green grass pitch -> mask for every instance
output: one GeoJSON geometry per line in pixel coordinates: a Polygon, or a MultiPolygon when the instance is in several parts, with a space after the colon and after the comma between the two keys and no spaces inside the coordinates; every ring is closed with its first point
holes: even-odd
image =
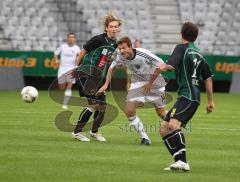
{"type": "MultiPolygon", "coordinates": [[[[159,119],[153,109],[139,110],[138,114],[144,124],[148,126],[148,131],[152,142],[152,146],[140,146],[137,134],[129,129],[127,120],[121,110],[115,121],[110,124],[103,127],[101,131],[107,139],[107,143],[100,143],[93,140],[88,143],[83,143],[72,139],[70,133],[60,131],[55,127],[54,122],[55,117],[61,110],[61,105],[53,102],[48,96],[47,91],[40,91],[38,100],[34,103],[30,104],[24,103],[21,99],[19,92],[13,91],[0,91],[0,181],[4,182],[15,181],[21,182],[44,181],[79,181],[77,182],[98,181],[111,182],[118,181],[131,182],[138,181],[149,182],[158,181],[168,182],[175,181],[181,182],[209,181],[213,182],[240,181],[240,113],[239,109],[240,95],[234,94],[215,94],[215,112],[209,115],[205,114],[206,99],[206,95],[202,93],[202,102],[195,116],[192,120],[192,131],[185,130],[187,146],[187,158],[192,170],[188,173],[170,172],[163,171],[163,169],[173,162],[171,157],[162,142],[158,132],[159,119]]],[[[71,106],[70,110],[74,112],[70,121],[74,124],[82,108],[75,106],[71,106]]],[[[113,99],[108,92],[108,101],[114,104],[113,99]]],[[[177,94],[172,93],[175,99],[177,94]]],[[[173,103],[168,104],[168,109],[173,103]]]]}

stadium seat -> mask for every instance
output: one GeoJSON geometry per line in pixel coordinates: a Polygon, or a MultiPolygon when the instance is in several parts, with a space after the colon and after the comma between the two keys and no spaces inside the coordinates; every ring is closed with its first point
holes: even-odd
{"type": "Polygon", "coordinates": [[[0,15],[0,29],[2,26],[3,28],[5,24],[6,26],[6,17],[2,15],[0,15]]]}
{"type": "Polygon", "coordinates": [[[127,28],[128,30],[133,29],[137,29],[138,27],[138,21],[136,20],[128,20],[126,23],[127,28]]]}
{"type": "Polygon", "coordinates": [[[51,40],[55,40],[55,37],[59,36],[58,35],[58,28],[56,27],[50,27],[48,34],[51,40]]]}
{"type": "Polygon", "coordinates": [[[232,56],[236,56],[238,53],[238,46],[234,45],[230,45],[226,47],[226,55],[232,56]]]}
{"type": "Polygon", "coordinates": [[[221,21],[219,25],[219,31],[223,31],[227,32],[229,29],[229,25],[231,24],[225,21],[221,21]]]}
{"type": "Polygon", "coordinates": [[[151,31],[152,27],[148,20],[142,20],[140,21],[139,22],[139,28],[142,29],[150,29],[151,31]]]}
{"type": "Polygon", "coordinates": [[[133,20],[138,18],[137,13],[134,11],[125,11],[124,14],[124,19],[129,19],[133,20]]]}
{"type": "Polygon", "coordinates": [[[23,26],[28,26],[30,22],[30,18],[27,16],[23,16],[25,17],[21,17],[20,20],[20,25],[23,26]]]}
{"type": "Polygon", "coordinates": [[[208,31],[216,32],[218,28],[217,22],[206,21],[205,26],[205,30],[208,31]]]}
{"type": "Polygon", "coordinates": [[[54,18],[52,17],[46,17],[44,20],[44,25],[49,27],[53,27],[55,24],[54,18]]]}
{"type": "Polygon", "coordinates": [[[133,39],[142,39],[141,34],[140,36],[140,31],[135,29],[132,29],[128,30],[128,32],[129,36],[133,39]]]}
{"type": "Polygon", "coordinates": [[[25,15],[25,16],[30,17],[31,17],[35,16],[37,11],[36,10],[35,8],[31,7],[27,9],[26,8],[25,15]]]}
{"type": "Polygon", "coordinates": [[[36,27],[30,27],[29,29],[28,27],[27,35],[30,40],[35,41],[37,40],[37,36],[38,30],[36,27]]]}
{"type": "Polygon", "coordinates": [[[12,15],[11,8],[7,6],[6,6],[2,9],[1,9],[0,13],[2,16],[9,17],[12,15]]]}
{"type": "Polygon", "coordinates": [[[93,30],[91,29],[95,28],[99,27],[99,24],[95,18],[89,18],[87,21],[87,29],[89,30],[93,30]]]}
{"type": "Polygon", "coordinates": [[[239,33],[235,31],[232,31],[228,32],[228,40],[227,41],[228,45],[234,45],[238,46],[239,42],[240,44],[239,39],[239,33]]]}
{"type": "Polygon", "coordinates": [[[15,26],[15,27],[19,25],[19,21],[17,17],[16,16],[12,16],[14,17],[8,18],[8,25],[11,26],[15,26]]]}
{"type": "Polygon", "coordinates": [[[95,27],[91,29],[91,35],[94,36],[102,33],[102,31],[97,27],[95,27]]]}
{"type": "Polygon", "coordinates": [[[100,3],[100,7],[106,10],[110,10],[112,6],[112,1],[106,0],[101,0],[100,3]]]}
{"type": "Polygon", "coordinates": [[[43,27],[42,26],[41,31],[38,32],[37,37],[38,35],[38,40],[44,40],[46,42],[50,40],[49,35],[48,36],[49,29],[47,27],[43,27]]]}
{"type": "Polygon", "coordinates": [[[240,22],[238,22],[234,21],[232,25],[232,30],[236,31],[236,32],[240,30],[240,22]]]}
{"type": "Polygon", "coordinates": [[[77,0],[77,5],[76,3],[77,9],[77,11],[82,11],[84,9],[88,9],[89,6],[88,1],[77,0]]]}
{"type": "MultiPolygon", "coordinates": [[[[40,8],[42,9],[38,10],[38,15],[43,18],[44,17],[48,17],[48,13],[49,11],[47,7],[43,7],[45,8],[40,8]]],[[[36,9],[35,12],[37,12],[36,9]]]]}
{"type": "Polygon", "coordinates": [[[208,10],[207,16],[207,20],[210,21],[215,22],[219,22],[219,18],[220,20],[219,15],[219,14],[215,12],[210,12],[212,11],[209,12],[208,10]]]}
{"type": "Polygon", "coordinates": [[[142,11],[138,11],[138,15],[140,20],[149,20],[150,22],[150,16],[149,11],[143,10],[142,11]]]}
{"type": "Polygon", "coordinates": [[[89,0],[88,5],[89,3],[89,9],[95,9],[93,10],[101,9],[100,6],[100,5],[99,1],[95,0],[89,0]]]}
{"type": "Polygon", "coordinates": [[[25,39],[26,31],[25,27],[21,26],[18,26],[14,35],[15,36],[11,37],[17,40],[24,40],[25,39]]]}
{"type": "Polygon", "coordinates": [[[17,7],[13,12],[14,17],[15,16],[19,16],[18,17],[22,16],[23,12],[24,14],[24,9],[21,7],[17,7]]]}
{"type": "Polygon", "coordinates": [[[94,18],[96,15],[95,10],[89,9],[84,9],[83,12],[83,16],[84,20],[86,20],[90,18],[94,18]]]}
{"type": "Polygon", "coordinates": [[[31,25],[36,27],[40,27],[43,28],[42,25],[43,24],[42,19],[41,17],[35,17],[31,18],[31,25]]]}
{"type": "Polygon", "coordinates": [[[216,55],[224,55],[226,52],[226,46],[224,45],[215,45],[213,50],[213,54],[216,55]]]}
{"type": "Polygon", "coordinates": [[[220,14],[222,11],[222,7],[221,3],[218,3],[212,2],[210,0],[209,5],[209,10],[211,10],[211,11],[216,13],[220,15],[220,14]]]}
{"type": "Polygon", "coordinates": [[[125,10],[128,11],[136,11],[136,5],[134,1],[124,1],[124,5],[123,5],[125,10]]]}
{"type": "Polygon", "coordinates": [[[227,41],[227,39],[226,32],[222,31],[219,31],[216,36],[216,39],[215,44],[221,45],[225,45],[227,41]]]}

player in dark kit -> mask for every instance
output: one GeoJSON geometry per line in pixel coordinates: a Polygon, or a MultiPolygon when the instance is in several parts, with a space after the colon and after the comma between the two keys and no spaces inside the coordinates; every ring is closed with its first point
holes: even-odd
{"type": "Polygon", "coordinates": [[[153,82],[160,73],[166,71],[175,70],[178,87],[178,98],[174,105],[171,109],[167,114],[165,120],[161,125],[160,134],[167,148],[173,157],[175,162],[164,170],[174,170],[189,171],[190,167],[186,160],[186,156],[185,139],[183,132],[181,131],[181,127],[185,127],[188,122],[194,115],[200,103],[200,96],[199,83],[200,79],[204,79],[206,89],[208,102],[207,107],[207,113],[213,112],[214,107],[212,85],[212,73],[207,63],[204,58],[199,52],[198,48],[194,45],[194,41],[195,41],[198,35],[198,27],[194,24],[190,22],[187,22],[183,24],[181,31],[182,39],[182,44],[177,45],[174,50],[167,63],[161,64],[156,68],[154,73],[144,87],[146,93],[148,93],[151,87],[153,82]]]}
{"type": "Polygon", "coordinates": [[[95,36],[85,43],[81,52],[78,58],[77,65],[80,65],[77,71],[77,84],[79,91],[81,97],[86,97],[88,101],[89,106],[84,109],[81,113],[79,117],[78,122],[74,131],[72,134],[72,137],[81,141],[91,141],[82,132],[83,128],[93,113],[94,113],[93,118],[94,119],[92,128],[90,132],[90,135],[99,141],[107,141],[98,131],[103,121],[106,107],[105,94],[103,93],[98,96],[95,95],[97,91],[104,83],[102,79],[104,74],[106,73],[106,66],[112,54],[115,50],[117,48],[116,39],[117,36],[120,31],[121,21],[120,19],[111,13],[109,13],[104,17],[103,24],[105,33],[95,36]]]}

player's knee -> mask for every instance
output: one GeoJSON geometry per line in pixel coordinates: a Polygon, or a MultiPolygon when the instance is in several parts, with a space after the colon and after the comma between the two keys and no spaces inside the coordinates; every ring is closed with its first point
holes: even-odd
{"type": "Polygon", "coordinates": [[[135,115],[135,111],[134,110],[129,108],[125,108],[125,113],[128,118],[134,116],[135,115]]]}
{"type": "Polygon", "coordinates": [[[107,106],[106,104],[102,105],[99,105],[99,110],[105,111],[107,106]]]}
{"type": "Polygon", "coordinates": [[[180,127],[177,121],[170,121],[168,127],[168,128],[170,132],[180,128],[180,127]]]}
{"type": "Polygon", "coordinates": [[[99,104],[96,104],[88,106],[94,110],[100,110],[100,105],[99,104]]]}
{"type": "Polygon", "coordinates": [[[61,90],[65,90],[65,84],[59,84],[59,89],[61,90]]]}
{"type": "Polygon", "coordinates": [[[167,135],[167,131],[161,127],[159,131],[159,133],[161,137],[165,137],[167,135]]]}
{"type": "Polygon", "coordinates": [[[68,83],[66,87],[67,89],[71,89],[72,87],[72,83],[68,83]]]}
{"type": "Polygon", "coordinates": [[[161,137],[165,137],[168,133],[169,132],[168,129],[168,125],[169,124],[163,123],[160,128],[159,133],[161,137]]]}

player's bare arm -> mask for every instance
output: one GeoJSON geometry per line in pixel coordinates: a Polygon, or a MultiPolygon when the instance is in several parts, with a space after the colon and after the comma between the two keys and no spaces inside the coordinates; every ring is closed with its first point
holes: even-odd
{"type": "Polygon", "coordinates": [[[164,63],[163,63],[158,66],[160,67],[157,67],[154,71],[154,72],[150,77],[149,81],[147,81],[145,85],[143,86],[144,88],[144,92],[146,96],[149,92],[153,84],[153,83],[162,71],[163,72],[169,71],[175,69],[172,66],[164,63]]]}
{"type": "Polygon", "coordinates": [[[97,96],[103,93],[108,87],[110,83],[112,76],[113,69],[111,68],[109,68],[107,73],[106,80],[104,84],[98,91],[96,94],[96,96],[97,96]]]}
{"type": "Polygon", "coordinates": [[[56,54],[54,54],[54,59],[55,63],[59,63],[58,55],[56,54]]]}
{"type": "Polygon", "coordinates": [[[207,113],[209,113],[213,112],[214,108],[213,94],[212,81],[212,77],[208,78],[206,81],[205,79],[205,84],[207,96],[208,104],[207,102],[207,106],[206,110],[207,108],[207,113]]]}
{"type": "Polygon", "coordinates": [[[79,57],[78,55],[76,62],[76,65],[79,66],[82,60],[87,53],[87,51],[83,49],[80,51],[79,57]]]}

